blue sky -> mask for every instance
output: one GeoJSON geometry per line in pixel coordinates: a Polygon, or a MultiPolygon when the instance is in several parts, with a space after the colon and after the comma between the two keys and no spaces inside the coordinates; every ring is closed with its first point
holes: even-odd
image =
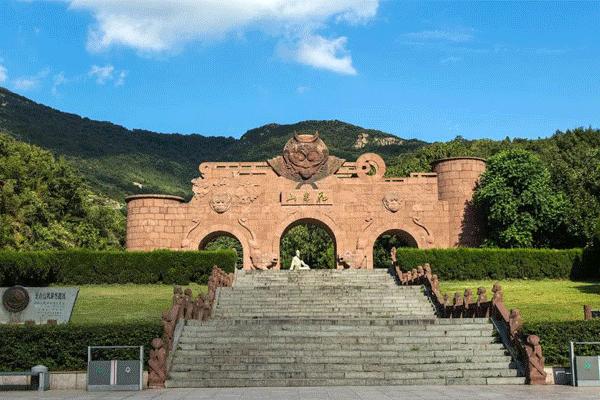
{"type": "Polygon", "coordinates": [[[469,138],[538,137],[578,126],[600,127],[600,3],[414,2],[363,0],[180,0],[171,2],[159,0],[81,0],[31,1],[1,0],[0,5],[0,85],[32,99],[58,109],[135,128],[166,132],[195,133],[238,137],[247,130],[270,122],[289,123],[307,119],[337,119],[406,137],[432,141],[449,139],[459,135],[469,138]]]}

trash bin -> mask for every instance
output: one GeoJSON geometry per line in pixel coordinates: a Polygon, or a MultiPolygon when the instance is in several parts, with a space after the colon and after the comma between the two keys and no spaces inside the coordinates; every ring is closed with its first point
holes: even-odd
{"type": "Polygon", "coordinates": [[[49,390],[49,380],[50,382],[48,368],[42,365],[37,365],[31,368],[31,373],[32,387],[37,380],[37,387],[38,391],[44,391],[49,390]]]}
{"type": "Polygon", "coordinates": [[[576,372],[576,376],[577,386],[600,386],[600,356],[575,356],[576,372]]]}

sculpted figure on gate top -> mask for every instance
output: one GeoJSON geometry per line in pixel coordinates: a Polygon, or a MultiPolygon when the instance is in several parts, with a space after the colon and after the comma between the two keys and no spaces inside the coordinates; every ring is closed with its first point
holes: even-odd
{"type": "Polygon", "coordinates": [[[269,160],[268,163],[275,171],[279,175],[295,181],[309,183],[314,182],[334,173],[341,167],[345,160],[329,155],[329,151],[326,145],[320,138],[318,131],[314,135],[308,134],[295,134],[286,144],[283,151],[283,156],[279,156],[269,160]]]}

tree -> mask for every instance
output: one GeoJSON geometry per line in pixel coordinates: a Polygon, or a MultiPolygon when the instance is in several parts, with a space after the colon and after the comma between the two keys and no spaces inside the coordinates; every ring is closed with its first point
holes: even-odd
{"type": "Polygon", "coordinates": [[[332,269],[336,267],[333,240],[329,233],[319,225],[301,223],[290,228],[281,239],[281,266],[286,269],[289,268],[292,258],[295,254],[296,250],[300,250],[301,257],[312,269],[332,269]]]}
{"type": "Polygon", "coordinates": [[[62,249],[80,247],[95,249],[108,249],[121,248],[124,240],[125,218],[118,203],[98,196],[92,193],[78,173],[62,158],[57,159],[49,152],[38,147],[19,142],[7,135],[0,133],[0,249],[33,250],[62,249]]]}
{"type": "Polygon", "coordinates": [[[216,237],[211,240],[204,246],[203,250],[221,250],[230,249],[235,251],[237,255],[236,268],[243,268],[243,249],[241,244],[238,239],[232,236],[225,235],[221,235],[216,237]]]}
{"type": "Polygon", "coordinates": [[[567,203],[563,194],[552,189],[550,174],[539,157],[526,150],[513,149],[498,153],[488,159],[487,169],[482,176],[474,197],[474,204],[481,209],[486,219],[487,231],[486,245],[502,247],[547,247],[555,245],[559,241],[556,234],[564,230],[564,217],[567,203]]]}

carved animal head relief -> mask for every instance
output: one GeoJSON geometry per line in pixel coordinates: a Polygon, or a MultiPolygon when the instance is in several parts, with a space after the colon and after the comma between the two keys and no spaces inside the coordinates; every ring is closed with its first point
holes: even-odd
{"type": "Polygon", "coordinates": [[[396,192],[387,192],[384,196],[382,200],[384,207],[391,212],[395,213],[396,212],[402,208],[402,202],[398,193],[396,192]]]}
{"type": "Polygon", "coordinates": [[[316,181],[336,172],[345,161],[329,155],[329,151],[326,145],[320,138],[318,131],[314,134],[302,134],[294,133],[294,136],[288,140],[283,150],[283,156],[278,157],[268,160],[269,164],[275,171],[279,175],[295,181],[308,183],[316,181]]]}
{"type": "Polygon", "coordinates": [[[212,209],[216,212],[220,214],[225,212],[229,209],[231,205],[232,199],[231,195],[228,193],[214,193],[209,202],[212,209]]]}
{"type": "Polygon", "coordinates": [[[319,137],[318,132],[313,135],[307,134],[294,134],[294,137],[287,142],[283,151],[283,156],[287,165],[297,173],[305,180],[311,178],[326,162],[329,155],[328,149],[324,143],[319,137]]]}

